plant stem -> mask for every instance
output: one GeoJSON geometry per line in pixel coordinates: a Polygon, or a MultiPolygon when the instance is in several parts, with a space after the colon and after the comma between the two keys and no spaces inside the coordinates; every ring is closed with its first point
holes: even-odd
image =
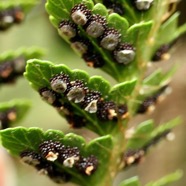
{"type": "MultiPolygon", "coordinates": [[[[138,77],[137,85],[132,95],[131,96],[131,101],[130,101],[128,106],[129,108],[129,112],[131,116],[136,112],[137,104],[132,100],[136,100],[139,94],[140,88],[141,90],[143,80],[147,69],[147,65],[151,58],[154,45],[155,45],[155,41],[160,27],[163,20],[162,19],[167,12],[168,10],[169,4],[169,0],[165,1],[158,0],[154,6],[156,6],[154,9],[154,23],[149,34],[144,42],[145,43],[137,42],[137,49],[138,47],[137,61],[138,71],[136,71],[136,77],[138,77]],[[145,47],[140,47],[142,45],[145,47]]],[[[114,179],[117,174],[124,166],[122,158],[122,155],[126,149],[126,145],[125,132],[127,128],[127,124],[129,121],[129,119],[123,123],[119,119],[117,129],[113,134],[112,133],[113,137],[114,147],[111,155],[109,168],[108,173],[104,179],[104,180],[100,186],[112,186],[114,179]]]]}

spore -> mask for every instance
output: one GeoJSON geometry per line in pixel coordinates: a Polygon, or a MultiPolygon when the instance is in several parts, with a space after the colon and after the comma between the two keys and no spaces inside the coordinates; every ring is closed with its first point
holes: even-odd
{"type": "Polygon", "coordinates": [[[107,28],[103,34],[100,38],[100,43],[101,47],[102,47],[107,50],[112,51],[114,50],[119,43],[120,41],[120,37],[121,35],[118,30],[117,30],[113,28],[107,28]]]}
{"type": "Polygon", "coordinates": [[[76,36],[78,31],[76,24],[75,24],[68,20],[64,20],[60,22],[58,30],[60,35],[65,36],[70,39],[76,36]]]}
{"type": "Polygon", "coordinates": [[[116,104],[112,101],[102,101],[98,103],[98,107],[97,114],[98,118],[102,120],[110,120],[117,119],[117,108],[116,104]]]}
{"type": "Polygon", "coordinates": [[[90,113],[96,113],[97,111],[97,103],[101,98],[101,93],[97,91],[91,91],[87,93],[84,99],[84,101],[82,105],[85,111],[86,111],[90,113]]]}
{"type": "Polygon", "coordinates": [[[126,43],[123,43],[119,45],[113,52],[114,57],[116,61],[120,64],[122,64],[126,65],[133,61],[135,57],[135,51],[134,47],[130,44],[126,43]]]}
{"type": "Polygon", "coordinates": [[[106,20],[106,18],[98,14],[94,15],[93,14],[87,24],[86,29],[87,34],[94,38],[98,38],[99,37],[103,34],[105,30],[107,25],[106,20]]]}
{"type": "Polygon", "coordinates": [[[63,73],[62,74],[58,74],[54,76],[50,79],[50,83],[52,90],[58,93],[64,93],[67,89],[69,85],[70,87],[70,80],[69,76],[63,73]]]}
{"type": "Polygon", "coordinates": [[[164,45],[163,45],[157,50],[152,58],[152,62],[158,62],[164,60],[168,60],[170,57],[169,53],[168,53],[170,49],[170,45],[168,44],[164,45]]]}
{"type": "Polygon", "coordinates": [[[87,65],[87,66],[96,68],[100,68],[100,67],[104,66],[105,62],[101,55],[99,54],[97,54],[93,52],[89,52],[84,54],[83,54],[82,58],[84,59],[87,65]]]}
{"type": "Polygon", "coordinates": [[[88,91],[88,90],[87,86],[86,88],[83,81],[76,79],[78,80],[72,81],[70,83],[70,88],[67,94],[67,97],[69,101],[74,101],[72,102],[78,103],[83,102],[87,91],[88,91]]]}
{"type": "Polygon", "coordinates": [[[92,175],[97,169],[98,167],[98,161],[96,157],[92,155],[88,157],[81,157],[81,158],[76,164],[76,168],[82,173],[88,176],[92,175]]]}
{"type": "Polygon", "coordinates": [[[103,0],[103,4],[109,9],[110,9],[110,13],[114,13],[112,12],[117,13],[120,15],[124,15],[124,9],[122,5],[121,3],[120,5],[120,3],[113,0],[114,1],[108,0],[103,0]]]}
{"type": "Polygon", "coordinates": [[[141,11],[145,11],[149,10],[152,5],[153,1],[154,0],[133,0],[133,2],[137,10],[141,11]]]}
{"type": "Polygon", "coordinates": [[[41,164],[42,160],[42,158],[38,153],[31,151],[22,151],[24,152],[20,153],[21,160],[25,163],[32,166],[36,167],[37,165],[41,164]]]}
{"type": "Polygon", "coordinates": [[[90,10],[87,7],[87,6],[81,3],[76,5],[71,9],[71,17],[75,24],[76,23],[78,25],[85,25],[88,21],[91,16],[92,15],[90,10]]]}
{"type": "Polygon", "coordinates": [[[54,161],[58,159],[59,153],[59,149],[61,148],[62,144],[60,142],[49,140],[50,141],[45,141],[39,145],[39,150],[41,154],[42,157],[49,161],[54,161]]]}

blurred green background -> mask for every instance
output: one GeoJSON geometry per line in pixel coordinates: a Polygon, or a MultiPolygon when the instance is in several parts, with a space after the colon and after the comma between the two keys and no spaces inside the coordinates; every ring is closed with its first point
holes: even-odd
{"type": "MultiPolygon", "coordinates": [[[[185,123],[186,121],[186,69],[186,37],[179,38],[179,40],[173,52],[171,60],[160,65],[164,66],[170,65],[173,63],[177,63],[180,67],[175,75],[171,84],[173,88],[173,92],[165,101],[160,104],[151,116],[139,116],[132,121],[135,124],[145,119],[153,117],[157,123],[167,121],[179,115],[183,117],[183,125],[178,126],[174,131],[176,135],[176,140],[169,142],[164,141],[150,152],[144,162],[137,167],[132,168],[124,173],[118,174],[118,180],[139,174],[142,184],[149,182],[147,181],[155,180],[177,169],[182,169],[186,173],[186,147],[185,143],[186,137],[185,133],[186,129],[185,123]]],[[[86,70],[91,75],[101,75],[113,83],[115,82],[107,75],[96,69],[92,69],[87,67],[83,60],[76,56],[69,47],[59,36],[48,20],[48,16],[44,9],[44,3],[32,9],[23,24],[13,27],[6,32],[0,32],[0,51],[1,53],[8,50],[14,50],[20,47],[26,47],[35,46],[45,48],[45,55],[43,59],[49,60],[55,63],[63,63],[74,69],[75,68],[80,68],[86,70]]],[[[17,125],[28,127],[36,126],[44,129],[45,130],[50,128],[62,130],[65,132],[74,131],[74,130],[70,129],[66,121],[61,118],[54,109],[42,101],[39,95],[30,87],[28,82],[23,78],[19,78],[16,84],[1,87],[0,92],[0,102],[8,101],[15,98],[29,98],[32,102],[32,107],[29,113],[22,122],[17,125]]],[[[17,177],[16,180],[15,185],[5,185],[8,186],[31,186],[35,185],[46,186],[44,185],[51,186],[57,185],[44,176],[39,175],[33,168],[21,164],[17,158],[13,158],[17,177]]],[[[180,23],[186,22],[186,1],[182,1],[179,6],[181,12],[180,23]]],[[[186,175],[179,181],[171,185],[173,186],[182,186],[186,185],[186,175]]],[[[75,130],[75,132],[86,136],[86,130],[75,130]]],[[[154,68],[158,68],[159,65],[154,65],[154,68]]]]}

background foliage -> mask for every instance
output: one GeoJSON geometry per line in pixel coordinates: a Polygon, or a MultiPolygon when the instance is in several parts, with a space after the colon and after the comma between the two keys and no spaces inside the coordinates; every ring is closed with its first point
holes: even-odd
{"type": "MultiPolygon", "coordinates": [[[[78,68],[81,64],[81,68],[87,70],[92,76],[95,72],[94,69],[87,68],[79,57],[79,59],[73,54],[69,48],[61,39],[56,33],[48,21],[48,18],[42,6],[39,6],[34,8],[23,25],[14,27],[4,35],[0,33],[0,40],[3,45],[0,45],[0,51],[4,51],[10,49],[15,49],[19,46],[27,46],[38,45],[47,48],[48,55],[45,56],[46,59],[60,63],[64,61],[69,67],[78,68]],[[30,25],[33,25],[32,35],[28,37],[31,28],[30,25]],[[45,39],[47,36],[48,40],[45,39]],[[46,33],[42,34],[39,33],[46,33]]],[[[140,172],[140,176],[142,176],[142,182],[145,183],[150,180],[154,180],[157,178],[178,168],[186,169],[184,164],[185,148],[181,143],[184,141],[184,126],[179,126],[175,131],[177,135],[177,140],[171,143],[171,146],[167,145],[166,142],[161,142],[164,143],[155,150],[152,149],[153,153],[149,154],[146,161],[137,168],[133,168],[124,176],[128,177],[134,173],[140,172]],[[178,160],[177,164],[170,164],[170,162],[175,162],[175,158],[178,160]],[[160,153],[165,150],[166,153],[160,153]],[[161,170],[163,166],[165,170],[161,170]],[[170,159],[168,160],[167,155],[170,159]],[[153,166],[156,165],[156,168],[153,166]]],[[[18,84],[11,86],[2,87],[0,101],[7,101],[12,98],[12,90],[14,93],[15,97],[20,98],[24,97],[31,98],[34,104],[32,109],[25,120],[19,125],[29,126],[27,127],[36,126],[42,126],[45,130],[51,127],[57,129],[63,129],[63,131],[67,131],[69,125],[62,125],[63,122],[56,112],[50,107],[46,106],[46,104],[41,101],[39,96],[35,93],[24,79],[19,79],[18,84]],[[46,119],[40,111],[47,113],[52,117],[46,119]]],[[[153,115],[158,123],[163,122],[178,115],[178,113],[184,115],[186,109],[185,104],[184,94],[186,91],[186,87],[184,79],[184,55],[182,51],[184,51],[184,37],[178,46],[177,51],[180,50],[179,60],[182,67],[177,74],[172,84],[175,90],[171,96],[169,96],[167,100],[161,104],[153,115]],[[179,107],[181,112],[176,109],[179,107]],[[158,110],[162,108],[162,112],[158,110]],[[181,96],[183,96],[181,100],[181,96]]],[[[24,185],[25,180],[29,179],[33,176],[38,179],[31,179],[42,182],[39,184],[44,185],[47,178],[35,175],[35,171],[28,167],[20,166],[20,179],[17,185],[24,185]],[[22,174],[23,170],[27,174],[22,174]],[[24,170],[28,168],[28,172],[24,170]],[[29,174],[33,171],[33,175],[29,174]]],[[[142,116],[139,116],[134,123],[137,123],[141,120],[143,120],[142,116]]],[[[186,178],[184,177],[179,183],[180,186],[185,182],[186,178]]],[[[176,57],[176,51],[171,61],[177,60],[176,57]]],[[[98,70],[97,74],[101,74],[108,79],[107,75],[103,74],[98,70]]],[[[85,137],[84,130],[80,131],[85,137]]],[[[49,181],[48,185],[55,185],[49,181]]],[[[30,185],[34,185],[33,181],[30,185]]]]}

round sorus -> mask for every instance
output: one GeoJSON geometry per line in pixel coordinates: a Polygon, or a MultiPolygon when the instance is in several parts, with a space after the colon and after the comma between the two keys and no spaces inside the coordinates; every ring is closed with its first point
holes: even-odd
{"type": "Polygon", "coordinates": [[[12,15],[11,10],[1,10],[0,13],[0,30],[5,30],[9,28],[14,22],[14,19],[12,15]]]}
{"type": "Polygon", "coordinates": [[[64,20],[60,22],[59,26],[58,31],[61,36],[65,36],[70,39],[71,38],[75,37],[77,34],[77,28],[76,24],[73,23],[68,20],[64,20]]]}
{"type": "Polygon", "coordinates": [[[52,90],[58,93],[63,93],[67,90],[67,86],[68,87],[70,83],[70,79],[68,75],[61,73],[63,74],[58,74],[54,76],[50,79],[50,83],[52,90]]]}
{"type": "Polygon", "coordinates": [[[14,68],[14,72],[17,74],[21,74],[22,75],[25,70],[26,61],[24,57],[21,56],[12,61],[13,63],[14,68]]]}
{"type": "Polygon", "coordinates": [[[81,3],[76,5],[71,9],[71,17],[74,22],[78,25],[85,25],[91,16],[91,12],[87,7],[87,6],[81,3]]]}
{"type": "Polygon", "coordinates": [[[94,38],[97,38],[101,36],[104,32],[107,25],[106,22],[106,18],[98,14],[94,15],[93,14],[88,22],[88,24],[86,28],[86,31],[88,35],[94,38]]]}
{"type": "Polygon", "coordinates": [[[103,48],[108,50],[110,51],[114,50],[120,41],[120,37],[121,35],[116,29],[112,28],[107,28],[109,29],[106,29],[102,36],[99,38],[101,39],[100,44],[103,48]]]}
{"type": "Polygon", "coordinates": [[[116,104],[112,101],[100,101],[99,103],[98,101],[98,106],[97,115],[99,119],[104,120],[114,120],[112,119],[117,118],[117,108],[116,104]]]}
{"type": "Polygon", "coordinates": [[[113,2],[110,0],[103,0],[103,4],[109,9],[110,9],[110,13],[114,13],[112,12],[117,13],[120,15],[123,15],[124,14],[124,10],[122,6],[123,5],[117,2],[113,2]]]}
{"type": "Polygon", "coordinates": [[[153,0],[135,0],[134,2],[137,9],[141,11],[143,11],[148,10],[151,6],[153,2],[153,0]]]}
{"type": "Polygon", "coordinates": [[[52,90],[51,90],[46,87],[42,88],[39,90],[39,92],[42,98],[50,104],[54,104],[57,100],[57,96],[58,97],[56,93],[52,90]]]}
{"type": "Polygon", "coordinates": [[[72,128],[81,128],[85,126],[86,124],[86,119],[84,117],[73,114],[70,114],[65,116],[68,122],[72,128]]]}
{"type": "Polygon", "coordinates": [[[134,60],[135,56],[135,51],[134,47],[131,44],[123,43],[121,44],[113,51],[114,57],[118,63],[126,65],[134,60]]]}
{"type": "Polygon", "coordinates": [[[149,97],[145,99],[139,107],[137,111],[137,113],[142,113],[140,114],[144,113],[149,112],[149,113],[153,111],[155,108],[155,106],[156,98],[152,97],[149,97]]]}
{"type": "Polygon", "coordinates": [[[0,83],[1,81],[4,82],[8,82],[12,81],[14,77],[14,73],[13,70],[14,72],[14,67],[12,62],[11,61],[7,61],[5,62],[0,64],[0,83]]]}
{"type": "Polygon", "coordinates": [[[19,23],[23,21],[24,17],[24,13],[22,9],[20,8],[22,7],[14,7],[14,9],[12,9],[12,14],[14,19],[14,23],[19,23]]]}
{"type": "Polygon", "coordinates": [[[76,168],[82,173],[89,176],[93,174],[97,169],[98,165],[98,161],[96,157],[92,155],[91,156],[84,158],[86,157],[81,157],[81,158],[76,164],[76,168]]]}
{"type": "Polygon", "coordinates": [[[78,160],[79,160],[79,155],[78,157],[76,156],[72,156],[67,158],[63,161],[63,165],[66,167],[70,167],[71,169],[78,160]]]}
{"type": "Polygon", "coordinates": [[[73,108],[71,104],[66,102],[64,102],[64,103],[59,109],[58,107],[58,112],[65,115],[66,116],[70,116],[73,112],[73,108]]]}
{"type": "Polygon", "coordinates": [[[45,141],[39,145],[39,150],[41,154],[41,156],[45,158],[46,160],[50,161],[54,161],[58,159],[59,153],[59,149],[61,148],[62,144],[60,142],[49,140],[50,141],[45,141]]]}
{"type": "Polygon", "coordinates": [[[64,172],[60,169],[52,162],[50,162],[43,160],[40,164],[35,166],[35,167],[39,172],[39,174],[47,175],[51,180],[57,183],[63,183],[69,181],[71,177],[68,173],[64,172]]]}
{"type": "Polygon", "coordinates": [[[128,151],[124,153],[124,159],[125,167],[136,164],[140,163],[145,154],[145,151],[140,149],[136,149],[138,150],[126,150],[128,151]]]}
{"type": "Polygon", "coordinates": [[[94,53],[89,52],[84,54],[83,54],[82,58],[84,59],[87,65],[88,66],[96,68],[102,67],[105,63],[105,62],[101,55],[94,53]]]}
{"type": "Polygon", "coordinates": [[[44,175],[48,175],[48,172],[53,169],[53,164],[52,166],[51,162],[49,162],[43,159],[43,161],[39,164],[34,167],[38,170],[39,174],[44,175]]]}
{"type": "Polygon", "coordinates": [[[112,11],[112,12],[116,13],[120,15],[123,15],[124,14],[124,10],[122,6],[122,4],[118,3],[114,3],[109,7],[112,11]]]}
{"type": "Polygon", "coordinates": [[[83,107],[85,111],[89,112],[90,113],[96,113],[97,111],[97,102],[101,99],[101,95],[100,92],[96,91],[91,91],[87,93],[82,104],[83,107]]]}
{"type": "Polygon", "coordinates": [[[71,177],[71,175],[63,171],[59,170],[58,169],[55,165],[50,165],[49,163],[49,165],[45,167],[44,172],[46,172],[45,174],[53,181],[56,183],[60,184],[70,181],[71,177]]]}
{"type": "Polygon", "coordinates": [[[68,147],[63,146],[59,151],[59,161],[63,163],[64,166],[69,167],[73,167],[76,161],[78,161],[80,157],[80,152],[78,148],[79,147],[72,147],[66,146],[68,147]]]}
{"type": "Polygon", "coordinates": [[[152,59],[153,62],[157,62],[163,60],[168,60],[170,58],[170,54],[168,52],[170,48],[170,45],[168,44],[166,45],[162,45],[155,53],[152,59]]]}
{"type": "Polygon", "coordinates": [[[70,84],[70,88],[67,94],[67,97],[69,101],[72,101],[76,103],[79,103],[83,101],[86,93],[88,90],[87,86],[86,88],[85,86],[83,82],[84,81],[78,80],[74,80],[76,81],[71,81],[70,84]]]}
{"type": "Polygon", "coordinates": [[[90,48],[91,45],[89,41],[83,38],[79,37],[74,37],[76,38],[73,38],[69,41],[71,41],[71,46],[78,54],[82,55],[88,52],[90,48]]]}
{"type": "Polygon", "coordinates": [[[172,92],[172,88],[168,85],[164,85],[166,86],[161,87],[155,95],[153,96],[156,102],[157,103],[158,103],[164,100],[166,96],[172,92]]]}
{"type": "Polygon", "coordinates": [[[20,155],[22,161],[27,164],[34,166],[40,165],[41,161],[42,163],[42,158],[39,154],[32,151],[23,151],[20,155]]]}
{"type": "Polygon", "coordinates": [[[128,114],[128,109],[127,105],[123,104],[121,105],[119,105],[118,108],[118,115],[122,118],[120,119],[124,119],[128,117],[129,113],[128,114]]]}

